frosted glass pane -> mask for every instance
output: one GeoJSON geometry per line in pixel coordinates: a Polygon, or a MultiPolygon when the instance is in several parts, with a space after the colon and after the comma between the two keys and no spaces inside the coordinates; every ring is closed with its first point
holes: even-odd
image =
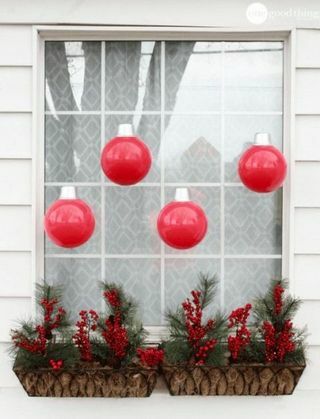
{"type": "Polygon", "coordinates": [[[242,42],[231,42],[225,44],[225,61],[224,65],[225,71],[225,111],[282,111],[283,60],[283,44],[280,42],[266,42],[262,43],[242,42]]]}
{"type": "Polygon", "coordinates": [[[52,112],[59,111],[73,111],[77,110],[88,111],[99,110],[101,106],[101,42],[51,42],[46,42],[45,56],[46,64],[45,68],[46,88],[46,108],[52,112]]]}
{"type": "Polygon", "coordinates": [[[46,182],[96,182],[100,180],[100,136],[100,117],[93,115],[46,115],[46,163],[46,182]]]}
{"type": "Polygon", "coordinates": [[[114,282],[123,286],[126,292],[133,296],[139,304],[139,314],[146,325],[160,325],[161,312],[160,309],[161,305],[160,290],[160,259],[138,259],[110,259],[106,260],[106,280],[114,282]]]}
{"type": "MultiPolygon", "coordinates": [[[[195,288],[199,281],[199,273],[209,274],[210,276],[217,275],[216,277],[219,285],[220,269],[220,261],[215,259],[166,259],[165,264],[165,304],[166,310],[171,309],[175,309],[185,299],[190,296],[190,291],[195,288]]],[[[218,291],[214,303],[217,309],[219,306],[219,289],[218,291]]]]}
{"type": "Polygon", "coordinates": [[[224,286],[225,296],[224,296],[226,311],[229,312],[234,309],[247,303],[252,303],[253,299],[265,293],[269,287],[271,278],[277,278],[281,277],[281,260],[265,259],[226,259],[225,264],[225,277],[224,286]]]}
{"type": "Polygon", "coordinates": [[[160,188],[156,187],[116,187],[111,186],[105,188],[105,212],[106,234],[106,253],[119,254],[128,254],[132,253],[137,254],[155,254],[160,253],[160,240],[156,230],[156,221],[158,213],[160,210],[160,188]]]}
{"type": "Polygon", "coordinates": [[[162,143],[164,149],[165,171],[165,180],[168,182],[219,182],[220,178],[221,130],[220,125],[221,117],[211,116],[196,115],[189,116],[173,115],[166,117],[166,127],[162,143]]]}
{"type": "Polygon", "coordinates": [[[280,190],[271,194],[260,194],[254,193],[242,187],[227,187],[225,190],[225,254],[281,254],[282,238],[282,191],[280,190]]]}
{"type": "Polygon", "coordinates": [[[220,54],[221,43],[193,42],[166,42],[165,47],[165,102],[166,110],[178,112],[185,111],[217,111],[220,107],[221,83],[221,52],[220,54]]]}
{"type": "Polygon", "coordinates": [[[94,309],[100,312],[101,304],[101,291],[99,287],[99,281],[101,276],[100,269],[101,264],[99,259],[90,259],[54,258],[46,258],[45,263],[45,276],[48,283],[54,285],[62,285],[64,290],[63,297],[63,304],[70,314],[71,320],[76,319],[80,310],[94,309]]]}
{"type": "Polygon", "coordinates": [[[120,111],[124,111],[133,110],[137,111],[146,110],[160,110],[160,42],[125,42],[106,42],[106,62],[105,91],[106,97],[105,104],[107,110],[120,111]]]}

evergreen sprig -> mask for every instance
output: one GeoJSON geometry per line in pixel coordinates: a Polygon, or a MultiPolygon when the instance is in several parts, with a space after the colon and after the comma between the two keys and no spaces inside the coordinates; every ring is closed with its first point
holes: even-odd
{"type": "MultiPolygon", "coordinates": [[[[286,351],[284,356],[281,362],[287,362],[297,364],[303,364],[305,360],[306,342],[305,344],[306,334],[306,329],[298,329],[292,326],[292,321],[301,305],[301,300],[290,295],[288,291],[288,284],[286,280],[280,279],[272,280],[269,288],[266,294],[255,301],[253,310],[254,326],[255,330],[251,338],[251,343],[248,349],[247,356],[249,360],[253,359],[259,362],[266,362],[266,355],[268,352],[268,345],[267,338],[265,334],[264,326],[267,322],[273,328],[275,341],[274,350],[274,357],[273,362],[280,362],[277,358],[278,345],[280,345],[279,340],[285,329],[288,324],[290,329],[288,338],[292,345],[291,349],[286,351]],[[278,299],[278,304],[275,294],[277,289],[281,291],[278,299]]],[[[272,352],[270,357],[273,358],[272,352]]]]}
{"type": "Polygon", "coordinates": [[[59,287],[50,286],[45,281],[42,285],[38,284],[36,292],[36,300],[38,308],[37,313],[37,317],[35,321],[20,321],[20,327],[11,331],[12,340],[12,344],[9,351],[15,358],[15,366],[27,369],[33,369],[43,367],[50,367],[50,361],[62,360],[64,367],[74,366],[78,359],[78,353],[73,344],[69,327],[70,325],[66,314],[61,305],[62,289],[59,287]],[[53,305],[49,316],[46,307],[47,302],[53,305]],[[41,335],[42,337],[42,344],[36,349],[36,345],[40,340],[41,335]],[[59,343],[56,342],[56,336],[59,336],[59,343]],[[42,336],[39,330],[42,329],[42,336]]]}
{"type": "Polygon", "coordinates": [[[226,362],[225,353],[226,353],[224,341],[226,337],[227,331],[226,319],[224,315],[218,312],[209,316],[205,322],[203,310],[208,309],[214,298],[217,288],[217,281],[215,276],[211,277],[207,274],[199,273],[199,282],[191,294],[193,298],[192,302],[188,299],[183,302],[181,307],[177,307],[176,311],[167,311],[166,318],[168,324],[169,338],[161,344],[165,351],[166,362],[172,364],[222,365],[226,362]]]}
{"type": "Polygon", "coordinates": [[[103,364],[108,364],[114,367],[122,367],[131,363],[136,355],[137,349],[143,345],[146,339],[147,333],[137,315],[138,310],[138,306],[135,300],[124,291],[123,287],[113,282],[102,282],[101,287],[104,295],[107,308],[106,312],[100,316],[98,324],[98,330],[101,335],[92,341],[93,353],[96,358],[103,364]],[[121,321],[121,325],[125,330],[126,337],[128,344],[125,351],[125,355],[121,358],[117,358],[106,342],[101,336],[105,335],[108,331],[108,324],[113,323],[118,316],[121,321]],[[116,296],[114,301],[106,296],[113,294],[116,296]]]}
{"type": "MultiPolygon", "coordinates": [[[[138,306],[137,302],[127,293],[124,290],[122,286],[113,282],[101,282],[100,284],[104,294],[105,292],[116,290],[121,304],[121,319],[123,324],[129,326],[135,323],[137,318],[138,306]]],[[[107,306],[108,313],[106,314],[112,315],[116,315],[116,308],[105,298],[104,300],[107,306]]]]}

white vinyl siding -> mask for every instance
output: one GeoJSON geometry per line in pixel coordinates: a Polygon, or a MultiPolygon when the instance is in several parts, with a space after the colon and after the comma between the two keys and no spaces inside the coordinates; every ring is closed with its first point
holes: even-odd
{"type": "Polygon", "coordinates": [[[0,153],[1,159],[31,159],[32,149],[31,145],[32,141],[32,113],[0,113],[0,153]]]}
{"type": "Polygon", "coordinates": [[[0,337],[0,387],[17,386],[18,382],[11,369],[12,364],[8,354],[10,328],[14,325],[14,321],[20,318],[28,318],[31,314],[32,275],[31,270],[31,253],[32,244],[31,222],[32,142],[32,28],[29,24],[25,26],[15,25],[2,25],[0,29],[0,267],[1,271],[0,292],[0,314],[1,318],[0,337]]]}
{"type": "Polygon", "coordinates": [[[320,161],[320,138],[319,134],[320,130],[320,115],[296,115],[295,122],[296,129],[295,133],[296,143],[296,148],[295,153],[296,161],[320,161]]]}
{"type": "Polygon", "coordinates": [[[320,314],[320,188],[320,146],[320,57],[320,30],[297,30],[296,45],[296,92],[295,101],[296,105],[295,114],[295,158],[296,162],[295,169],[294,201],[295,209],[294,227],[295,232],[293,277],[295,293],[304,300],[303,306],[296,319],[301,325],[307,324],[309,336],[308,341],[310,347],[308,351],[309,362],[299,388],[320,389],[319,376],[320,331],[318,321],[320,314]]]}
{"type": "Polygon", "coordinates": [[[0,67],[0,112],[31,112],[32,108],[32,67],[0,67]]]}

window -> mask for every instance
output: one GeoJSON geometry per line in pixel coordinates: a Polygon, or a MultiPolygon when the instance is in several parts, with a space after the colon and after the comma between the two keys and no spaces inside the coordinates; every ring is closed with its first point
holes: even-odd
{"type": "Polygon", "coordinates": [[[76,185],[78,195],[92,206],[96,219],[96,230],[89,242],[79,248],[68,250],[57,247],[45,240],[45,277],[54,283],[64,282],[66,303],[74,318],[82,307],[100,309],[99,280],[106,279],[123,284],[141,303],[141,314],[146,325],[163,325],[165,311],[182,300],[197,281],[199,271],[217,274],[220,286],[218,303],[222,309],[231,310],[266,289],[270,277],[281,275],[282,243],[282,191],[265,195],[254,194],[243,187],[237,176],[237,162],[242,151],[251,143],[256,132],[270,132],[273,144],[282,149],[283,42],[237,42],[143,41],[69,42],[51,41],[45,43],[46,106],[45,117],[45,205],[49,205],[59,196],[60,186],[76,185]],[[115,136],[119,123],[132,123],[136,133],[150,146],[153,156],[153,165],[148,175],[138,186],[120,187],[108,181],[100,168],[100,152],[106,141],[115,136]],[[209,223],[208,233],[202,243],[189,251],[176,251],[165,246],[160,240],[156,231],[156,218],[162,206],[174,198],[175,187],[188,187],[191,198],[205,209],[209,223]]]}

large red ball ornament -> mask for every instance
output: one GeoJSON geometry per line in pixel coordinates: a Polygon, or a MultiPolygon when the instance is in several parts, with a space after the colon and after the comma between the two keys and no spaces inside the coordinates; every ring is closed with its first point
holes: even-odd
{"type": "Polygon", "coordinates": [[[244,185],[249,189],[255,192],[266,193],[274,191],[282,185],[285,179],[287,170],[287,164],[284,156],[277,148],[270,144],[270,139],[269,134],[260,133],[255,135],[255,141],[254,145],[244,152],[239,161],[238,170],[239,176],[244,185]]]}
{"type": "Polygon", "coordinates": [[[137,183],[143,179],[146,176],[150,169],[152,161],[152,156],[146,144],[133,134],[132,126],[129,124],[121,124],[119,127],[118,135],[109,141],[105,146],[101,155],[101,165],[104,173],[110,180],[120,185],[132,185],[137,183]]]}
{"type": "Polygon", "coordinates": [[[82,200],[75,197],[75,189],[72,187],[62,187],[60,198],[56,201],[47,209],[44,220],[44,224],[45,230],[50,240],[58,246],[66,248],[72,248],[80,246],[89,240],[94,231],[95,225],[95,220],[94,215],[90,207],[82,200]]]}
{"type": "Polygon", "coordinates": [[[157,222],[157,227],[160,237],[168,246],[182,250],[191,248],[200,243],[206,234],[208,222],[205,214],[202,208],[195,203],[189,200],[187,188],[177,188],[176,196],[176,200],[169,203],[163,208],[159,214],[157,222]]]}

